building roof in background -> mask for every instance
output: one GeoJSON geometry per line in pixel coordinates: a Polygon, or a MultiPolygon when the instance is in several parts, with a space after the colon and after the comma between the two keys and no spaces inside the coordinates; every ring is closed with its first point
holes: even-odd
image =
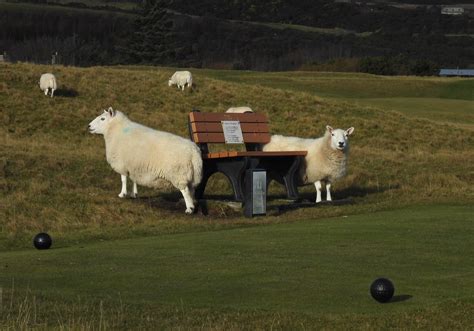
{"type": "Polygon", "coordinates": [[[442,76],[469,76],[474,77],[474,69],[440,69],[439,75],[442,76]]]}

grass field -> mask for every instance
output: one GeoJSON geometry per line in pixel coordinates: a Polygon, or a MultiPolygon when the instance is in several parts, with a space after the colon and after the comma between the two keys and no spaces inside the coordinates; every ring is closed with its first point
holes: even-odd
{"type": "MultiPolygon", "coordinates": [[[[193,70],[197,88],[183,93],[166,85],[175,68],[127,67],[100,67],[88,68],[52,67],[26,64],[0,65],[0,118],[2,122],[0,146],[0,191],[1,197],[0,238],[0,328],[150,328],[261,329],[378,329],[383,328],[470,329],[474,312],[472,235],[474,191],[473,80],[463,79],[422,78],[300,72],[269,73],[193,70]],[[218,112],[242,104],[270,116],[272,132],[309,137],[321,136],[326,124],[346,128],[354,125],[348,176],[334,186],[334,198],[352,200],[351,204],[279,210],[277,206],[289,204],[282,199],[283,188],[273,183],[269,190],[269,216],[245,220],[239,211],[220,201],[228,199],[229,187],[223,176],[212,177],[207,188],[214,198],[208,201],[208,214],[185,215],[180,195],[169,187],[159,191],[139,187],[140,199],[119,199],[120,177],[106,164],[103,138],[86,133],[86,125],[108,105],[123,111],[137,122],[187,136],[186,115],[192,108],[218,112]],[[379,305],[367,295],[369,283],[380,275],[392,278],[396,286],[396,302],[379,305]],[[36,84],[41,73],[53,70],[61,87],[54,99],[44,97],[36,84]],[[32,249],[31,238],[39,231],[48,231],[54,238],[53,249],[43,252],[32,249]]],[[[314,201],[313,187],[301,188],[302,198],[314,201]]]]}
{"type": "MultiPolygon", "coordinates": [[[[281,316],[277,321],[297,322],[301,328],[317,327],[318,320],[333,316],[326,326],[345,327],[363,322],[373,323],[366,317],[373,314],[376,327],[388,327],[395,324],[427,327],[432,323],[427,316],[435,318],[438,327],[463,326],[474,322],[472,315],[474,290],[474,254],[466,254],[474,245],[471,215],[474,211],[472,207],[452,206],[426,206],[337,218],[232,230],[157,236],[145,238],[91,243],[86,245],[59,241],[55,249],[44,251],[23,250],[1,253],[2,266],[0,283],[11,284],[20,289],[29,288],[36,301],[30,298],[27,305],[38,304],[35,321],[38,326],[54,325],[52,313],[42,309],[43,303],[54,304],[65,316],[71,302],[78,305],[93,301],[114,307],[125,306],[121,320],[115,320],[112,312],[105,312],[102,319],[110,327],[121,327],[127,318],[127,311],[133,307],[148,312],[153,322],[137,321],[140,327],[169,324],[165,317],[147,311],[151,306],[159,312],[177,310],[186,316],[183,328],[206,326],[208,315],[219,311],[226,315],[238,314],[229,320],[218,317],[212,322],[223,328],[240,326],[242,315],[249,317],[247,328],[269,327],[276,314],[281,316]],[[396,283],[395,302],[381,306],[369,297],[368,287],[374,278],[388,275],[396,283]],[[449,311],[455,307],[459,315],[467,315],[456,321],[449,311]]],[[[8,312],[27,308],[14,305],[8,312]]],[[[6,307],[11,293],[9,289],[5,294],[6,307]]],[[[22,291],[17,296],[27,296],[22,291]]]]}

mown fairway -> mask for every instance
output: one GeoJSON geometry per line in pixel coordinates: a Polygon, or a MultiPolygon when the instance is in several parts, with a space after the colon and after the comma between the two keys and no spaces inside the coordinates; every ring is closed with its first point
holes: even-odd
{"type": "MultiPolygon", "coordinates": [[[[363,326],[362,321],[376,327],[402,326],[407,327],[466,327],[474,322],[472,317],[474,289],[473,250],[472,207],[437,206],[412,208],[328,219],[232,230],[157,236],[148,238],[72,245],[65,241],[57,243],[57,247],[48,251],[25,250],[0,253],[2,261],[0,283],[31,290],[29,297],[21,291],[15,295],[24,300],[25,307],[14,307],[26,315],[37,309],[37,325],[55,325],[47,320],[55,315],[44,308],[54,303],[63,320],[71,316],[68,304],[87,305],[125,306],[118,321],[110,311],[102,316],[104,325],[123,328],[133,309],[142,309],[153,321],[133,321],[142,327],[171,324],[165,317],[149,312],[151,306],[159,312],[175,309],[189,316],[183,320],[183,327],[207,327],[207,317],[219,311],[230,316],[228,321],[217,318],[215,327],[270,327],[273,318],[278,327],[298,326],[302,328],[363,326]],[[396,283],[395,302],[382,305],[374,301],[367,292],[370,282],[380,276],[388,276],[396,283]],[[246,322],[241,321],[243,315],[250,319],[246,322]],[[333,316],[328,322],[320,320],[333,316]],[[259,311],[262,316],[251,316],[259,311]]],[[[7,291],[5,296],[7,301],[12,291],[7,291]]]]}
{"type": "MultiPolygon", "coordinates": [[[[29,327],[120,328],[189,327],[226,329],[285,328],[468,328],[473,325],[474,305],[473,217],[474,141],[474,81],[463,79],[420,78],[320,73],[264,73],[193,70],[197,88],[183,93],[167,86],[167,79],[176,69],[142,67],[90,68],[86,69],[21,64],[0,66],[1,157],[0,274],[0,326],[16,329],[29,327]],[[147,125],[187,136],[187,114],[192,108],[223,112],[230,106],[248,105],[270,117],[272,132],[309,137],[322,135],[325,125],[356,128],[351,144],[349,176],[334,186],[335,199],[351,198],[352,204],[315,207],[278,211],[277,206],[283,204],[281,186],[271,185],[269,200],[270,216],[248,220],[241,213],[218,201],[208,201],[208,215],[185,216],[180,194],[167,187],[159,191],[139,187],[139,200],[119,199],[120,177],[106,164],[103,138],[86,133],[86,125],[108,105],[127,113],[131,119],[147,125]],[[390,277],[396,284],[396,302],[380,306],[367,295],[370,282],[378,276],[390,277]],[[37,85],[41,72],[54,71],[61,89],[53,99],[43,96],[37,85]],[[39,231],[48,231],[55,240],[52,250],[42,252],[32,249],[31,239],[39,231]]],[[[220,200],[228,198],[229,188],[224,178],[216,175],[209,183],[207,192],[220,200]]],[[[301,188],[303,199],[315,200],[313,187],[301,188]]]]}

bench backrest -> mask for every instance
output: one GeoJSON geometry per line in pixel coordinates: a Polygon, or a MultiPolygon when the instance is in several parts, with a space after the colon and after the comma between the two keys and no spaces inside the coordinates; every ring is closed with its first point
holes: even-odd
{"type": "Polygon", "coordinates": [[[267,116],[263,114],[249,113],[207,113],[194,111],[189,114],[189,131],[191,140],[200,145],[203,152],[208,152],[207,143],[225,144],[225,139],[222,121],[239,121],[242,132],[243,140],[247,150],[261,150],[261,146],[269,142],[270,138],[269,128],[267,116]]]}

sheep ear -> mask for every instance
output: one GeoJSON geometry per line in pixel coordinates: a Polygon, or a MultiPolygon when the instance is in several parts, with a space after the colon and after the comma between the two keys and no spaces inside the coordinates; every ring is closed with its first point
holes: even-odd
{"type": "Polygon", "coordinates": [[[346,132],[347,136],[351,135],[354,131],[354,127],[350,127],[350,128],[346,130],[346,132]]]}
{"type": "Polygon", "coordinates": [[[333,129],[331,126],[327,125],[326,127],[327,131],[330,131],[328,132],[332,133],[333,129]]]}
{"type": "Polygon", "coordinates": [[[109,107],[108,112],[111,117],[114,117],[116,113],[115,109],[114,111],[112,107],[109,107]]]}

